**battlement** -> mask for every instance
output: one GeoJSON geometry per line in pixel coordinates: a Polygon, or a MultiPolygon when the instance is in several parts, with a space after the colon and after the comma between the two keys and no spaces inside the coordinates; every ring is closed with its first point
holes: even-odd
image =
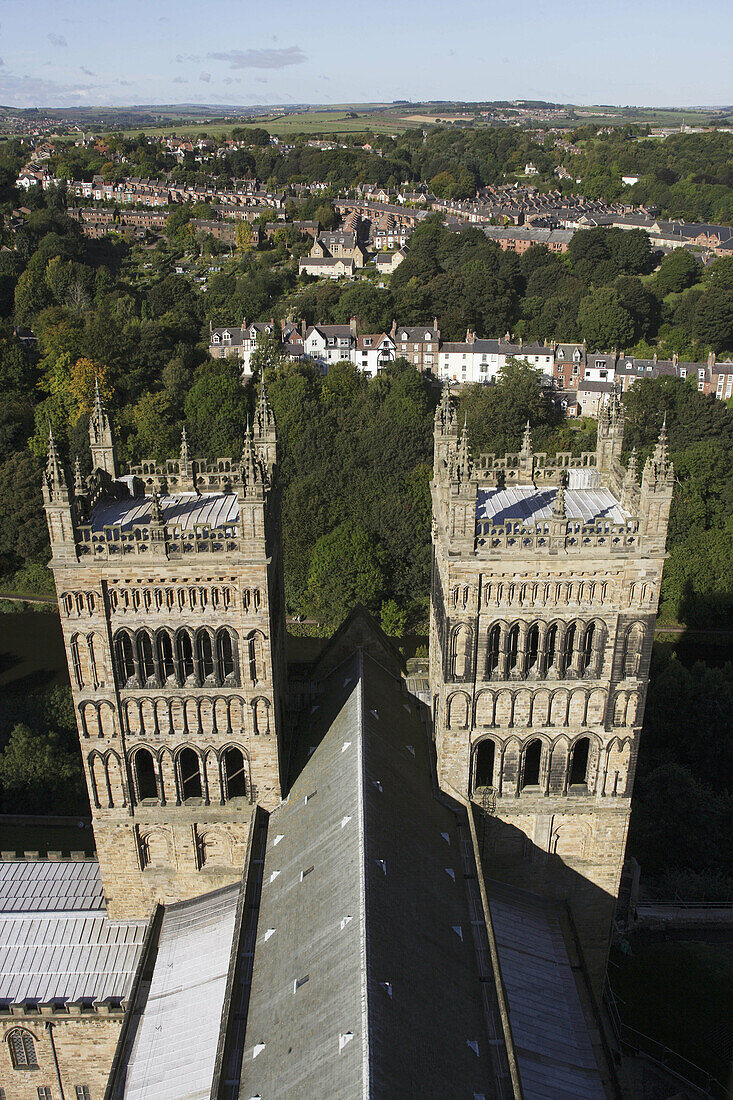
{"type": "Polygon", "coordinates": [[[477,456],[473,463],[472,477],[479,482],[492,484],[509,483],[520,485],[536,484],[555,485],[560,486],[569,470],[597,469],[597,452],[583,452],[579,457],[569,452],[559,452],[553,456],[543,452],[531,453],[531,464],[527,465],[525,455],[519,451],[501,456],[490,453],[477,456]]]}
{"type": "Polygon", "coordinates": [[[475,542],[476,555],[483,556],[492,551],[511,551],[524,552],[538,550],[546,551],[562,549],[568,552],[581,552],[588,549],[623,553],[638,551],[642,544],[638,520],[632,520],[622,523],[614,523],[608,520],[585,523],[578,520],[562,522],[558,528],[552,521],[541,522],[529,526],[522,521],[512,521],[499,525],[480,521],[476,523],[475,542]]]}

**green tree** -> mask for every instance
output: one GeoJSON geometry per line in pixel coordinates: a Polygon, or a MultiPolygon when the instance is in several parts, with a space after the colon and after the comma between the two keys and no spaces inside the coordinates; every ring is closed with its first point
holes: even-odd
{"type": "Polygon", "coordinates": [[[699,261],[690,253],[682,248],[675,248],[664,257],[654,278],[654,290],[661,298],[667,294],[682,291],[695,284],[701,278],[702,270],[699,261]]]}
{"type": "Polygon", "coordinates": [[[0,756],[0,780],[6,812],[47,813],[50,805],[58,813],[82,813],[87,805],[79,753],[65,747],[60,736],[56,732],[36,733],[24,724],[18,724],[13,729],[5,749],[0,756]]]}
{"type": "Polygon", "coordinates": [[[327,625],[336,626],[355,605],[361,604],[371,611],[378,611],[386,588],[386,578],[383,567],[383,555],[373,537],[358,522],[346,521],[321,537],[315,545],[311,559],[305,596],[310,613],[327,625]]]}
{"type": "Polygon", "coordinates": [[[618,291],[610,287],[601,287],[592,291],[583,298],[578,309],[578,322],[583,338],[590,348],[601,350],[622,349],[630,346],[634,339],[634,321],[630,312],[622,303],[618,291]]]}
{"type": "Polygon", "coordinates": [[[228,358],[205,363],[196,371],[193,383],[185,399],[185,418],[191,442],[199,452],[208,457],[229,456],[239,456],[242,451],[246,418],[246,400],[240,377],[238,360],[228,358]]]}
{"type": "Polygon", "coordinates": [[[693,325],[693,336],[702,344],[710,347],[717,353],[733,349],[733,292],[713,286],[700,297],[696,306],[693,325]]]}

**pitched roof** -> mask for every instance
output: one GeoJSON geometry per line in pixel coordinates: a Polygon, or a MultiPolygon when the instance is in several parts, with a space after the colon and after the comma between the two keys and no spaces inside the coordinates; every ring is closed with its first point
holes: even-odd
{"type": "Polygon", "coordinates": [[[401,690],[401,683],[366,655],[359,654],[332,673],[309,721],[307,732],[317,747],[285,802],[270,817],[239,1097],[326,1096],[349,1100],[369,1096],[449,1096],[460,1081],[462,1095],[495,1094],[492,1059],[482,1011],[482,994],[466,895],[456,814],[432,795],[428,741],[417,713],[417,703],[401,690]]]}

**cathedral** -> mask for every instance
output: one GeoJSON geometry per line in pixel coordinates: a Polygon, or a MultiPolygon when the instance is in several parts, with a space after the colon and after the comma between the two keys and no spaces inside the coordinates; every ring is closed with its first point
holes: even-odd
{"type": "Polygon", "coordinates": [[[0,862],[0,1100],[263,1100],[278,1097],[619,1097],[627,1094],[599,1006],[626,837],[673,483],[664,429],[639,478],[635,456],[622,468],[623,409],[615,397],[601,414],[595,453],[549,455],[534,452],[529,424],[519,453],[473,456],[447,388],[435,414],[429,669],[411,669],[367,613],[356,608],[311,664],[286,670],[277,428],[263,385],[240,458],[193,458],[184,430],[178,459],[119,468],[113,429],[98,391],[90,419],[91,475],[69,474],[51,435],[43,491],[55,579],[96,844],[96,860],[0,862]]]}

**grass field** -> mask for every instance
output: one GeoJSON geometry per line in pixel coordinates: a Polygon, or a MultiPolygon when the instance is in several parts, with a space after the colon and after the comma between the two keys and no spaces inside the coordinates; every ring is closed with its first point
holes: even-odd
{"type": "MultiPolygon", "coordinates": [[[[177,118],[174,108],[170,109],[170,121],[145,125],[146,117],[141,117],[141,125],[123,128],[91,123],[86,128],[101,133],[120,129],[125,135],[133,136],[141,132],[152,137],[170,134],[195,136],[204,133],[213,136],[228,134],[235,127],[261,126],[274,135],[288,137],[296,135],[342,135],[369,130],[374,132],[398,134],[408,129],[436,124],[437,119],[453,121],[456,126],[469,121],[476,105],[456,103],[360,104],[315,105],[307,108],[262,110],[257,115],[247,114],[240,117],[216,118],[212,121],[202,121],[203,111],[192,112],[189,120],[184,109],[177,118]]],[[[674,127],[685,123],[694,126],[705,126],[720,118],[719,112],[696,109],[619,107],[603,105],[568,106],[569,116],[546,119],[552,127],[571,127],[589,124],[604,125],[645,124],[674,127]]],[[[543,119],[516,115],[519,124],[537,126],[543,119]]],[[[495,125],[491,120],[477,118],[473,125],[477,128],[495,125]]]]}

